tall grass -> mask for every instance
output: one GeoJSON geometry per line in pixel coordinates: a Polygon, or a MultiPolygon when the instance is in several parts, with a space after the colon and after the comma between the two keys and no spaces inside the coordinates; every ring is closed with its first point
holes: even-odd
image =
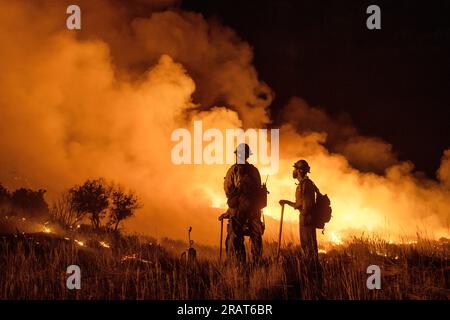
{"type": "Polygon", "coordinates": [[[323,299],[450,299],[450,243],[443,241],[431,241],[420,239],[414,244],[390,244],[380,239],[354,238],[341,246],[332,247],[324,254],[319,254],[324,277],[322,283],[313,279],[297,245],[285,246],[278,260],[276,260],[276,243],[265,243],[262,263],[258,266],[239,266],[218,261],[217,248],[199,247],[196,262],[191,264],[180,258],[182,244],[166,239],[158,244],[154,239],[135,237],[109,238],[110,249],[93,245],[81,246],[71,239],[60,238],[46,234],[35,234],[28,236],[0,236],[0,299],[323,299]],[[81,290],[68,290],[66,286],[66,267],[72,264],[80,265],[81,271],[81,290]],[[366,285],[368,265],[378,265],[381,269],[381,290],[369,290],[366,285]]]}

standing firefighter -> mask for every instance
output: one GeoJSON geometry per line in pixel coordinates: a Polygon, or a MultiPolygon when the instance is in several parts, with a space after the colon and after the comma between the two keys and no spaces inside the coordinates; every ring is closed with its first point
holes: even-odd
{"type": "Polygon", "coordinates": [[[252,153],[247,144],[239,144],[235,152],[236,156],[236,162],[227,172],[224,183],[224,188],[228,201],[228,211],[218,219],[228,218],[226,246],[228,256],[236,258],[240,262],[245,262],[246,256],[244,241],[244,236],[250,236],[252,257],[255,263],[259,262],[262,252],[262,235],[264,231],[264,227],[261,221],[261,209],[265,206],[260,199],[265,196],[261,194],[262,190],[260,173],[256,167],[246,161],[252,153]]]}
{"type": "Polygon", "coordinates": [[[294,165],[293,178],[298,180],[298,184],[295,195],[295,202],[287,200],[280,200],[279,203],[283,206],[286,204],[300,211],[299,224],[300,243],[303,252],[306,258],[306,262],[310,270],[317,276],[319,276],[320,268],[318,257],[318,250],[316,234],[315,214],[314,209],[315,205],[317,188],[307,175],[310,171],[310,165],[304,160],[299,160],[294,165]]]}

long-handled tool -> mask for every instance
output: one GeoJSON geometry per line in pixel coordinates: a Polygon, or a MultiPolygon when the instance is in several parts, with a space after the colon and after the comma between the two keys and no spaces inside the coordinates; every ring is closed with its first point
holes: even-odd
{"type": "Polygon", "coordinates": [[[191,237],[190,234],[191,236],[192,227],[190,226],[188,230],[188,236],[189,244],[189,248],[191,248],[193,243],[193,241],[191,241],[191,237]]]}
{"type": "Polygon", "coordinates": [[[223,236],[223,218],[219,221],[221,221],[220,234],[220,240],[219,257],[219,261],[221,261],[222,254],[222,250],[223,236]]]}
{"type": "Polygon", "coordinates": [[[282,207],[281,212],[280,224],[279,231],[278,245],[277,256],[277,261],[280,253],[281,246],[282,228],[283,223],[284,209],[284,204],[280,207],[282,207]]]}
{"type": "Polygon", "coordinates": [[[196,251],[194,247],[193,246],[194,242],[191,238],[192,227],[190,226],[188,230],[188,236],[189,246],[187,250],[181,254],[181,257],[183,261],[189,265],[193,265],[196,259],[196,251]],[[186,259],[187,257],[187,261],[186,259]]]}

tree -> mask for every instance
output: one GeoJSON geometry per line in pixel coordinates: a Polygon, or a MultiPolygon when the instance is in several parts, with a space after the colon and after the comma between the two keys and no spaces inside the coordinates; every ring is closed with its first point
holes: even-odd
{"type": "Polygon", "coordinates": [[[40,189],[36,191],[29,189],[23,188],[15,190],[11,196],[11,203],[15,209],[18,209],[27,214],[33,216],[49,216],[49,210],[48,205],[44,198],[44,194],[46,193],[46,190],[40,189]]]}
{"type": "Polygon", "coordinates": [[[111,200],[112,202],[110,210],[110,224],[114,226],[113,230],[116,232],[121,221],[130,217],[134,215],[134,211],[142,207],[136,195],[132,192],[125,193],[120,187],[117,187],[112,190],[111,200]]]}
{"type": "Polygon", "coordinates": [[[101,224],[101,220],[104,216],[105,212],[109,205],[109,197],[112,190],[105,183],[103,179],[99,178],[100,179],[88,180],[81,186],[76,186],[70,189],[69,191],[75,210],[81,215],[88,214],[92,224],[95,229],[98,230],[101,224]]]}
{"type": "Polygon", "coordinates": [[[5,189],[1,183],[0,186],[0,205],[8,204],[10,201],[11,196],[9,192],[6,188],[5,189]]]}
{"type": "Polygon", "coordinates": [[[67,191],[61,194],[53,203],[50,210],[51,216],[51,220],[65,226],[74,227],[86,216],[86,212],[81,212],[76,210],[75,204],[71,194],[67,191]]]}

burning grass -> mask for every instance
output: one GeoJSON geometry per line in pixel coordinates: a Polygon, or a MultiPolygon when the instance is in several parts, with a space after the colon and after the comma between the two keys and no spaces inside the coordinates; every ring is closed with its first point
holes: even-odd
{"type": "Polygon", "coordinates": [[[333,299],[450,299],[450,261],[449,256],[450,244],[449,240],[431,241],[420,239],[415,243],[396,244],[377,239],[355,238],[342,244],[332,246],[319,255],[323,270],[323,284],[320,288],[308,275],[297,246],[291,244],[283,248],[279,262],[275,262],[276,243],[265,243],[265,255],[261,266],[242,268],[217,262],[217,248],[197,246],[198,259],[195,265],[188,265],[179,255],[188,245],[165,238],[158,243],[154,239],[134,236],[121,236],[117,235],[82,237],[75,233],[66,237],[60,237],[53,233],[44,231],[35,233],[5,234],[0,237],[0,299],[316,299],[320,298],[333,299]],[[382,272],[381,290],[368,290],[366,286],[366,268],[373,264],[379,265],[382,272]],[[81,266],[81,290],[67,290],[66,285],[66,267],[72,264],[81,266]]]}

